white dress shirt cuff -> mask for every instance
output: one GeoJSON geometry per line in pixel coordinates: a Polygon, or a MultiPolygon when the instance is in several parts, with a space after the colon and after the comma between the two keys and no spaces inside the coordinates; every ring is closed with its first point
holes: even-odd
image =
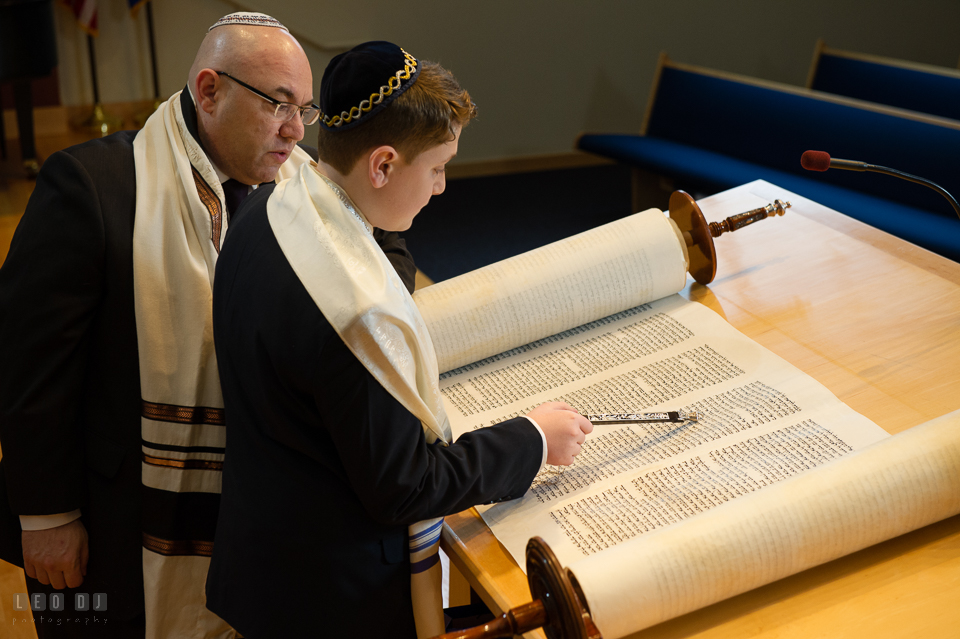
{"type": "Polygon", "coordinates": [[[541,463],[538,472],[542,471],[547,459],[547,443],[545,434],[537,422],[532,418],[528,416],[525,416],[536,428],[540,435],[543,443],[541,463]]]}
{"type": "Polygon", "coordinates": [[[81,516],[81,511],[78,509],[70,512],[50,515],[27,516],[19,515],[22,530],[27,531],[35,531],[55,528],[72,522],[81,516]]]}

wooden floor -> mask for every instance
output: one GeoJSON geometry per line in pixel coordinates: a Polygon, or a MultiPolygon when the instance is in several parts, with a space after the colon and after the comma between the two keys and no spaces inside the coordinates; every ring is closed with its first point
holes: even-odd
{"type": "Polygon", "coordinates": [[[11,160],[9,154],[19,158],[19,150],[14,142],[8,140],[8,158],[0,164],[0,264],[5,260],[14,231],[22,215],[29,197],[33,190],[34,182],[26,178],[17,160],[11,160]],[[21,175],[17,176],[18,171],[21,175]]]}
{"type": "Polygon", "coordinates": [[[36,639],[37,635],[31,620],[33,616],[28,612],[17,612],[13,610],[13,597],[15,593],[26,593],[23,572],[20,568],[0,560],[0,596],[2,600],[0,607],[0,636],[9,639],[36,639]]]}

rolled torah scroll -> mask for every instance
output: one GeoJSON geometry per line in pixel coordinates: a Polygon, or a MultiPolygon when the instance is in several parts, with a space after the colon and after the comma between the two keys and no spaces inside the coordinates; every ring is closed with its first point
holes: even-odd
{"type": "Polygon", "coordinates": [[[960,409],[910,429],[816,469],[725,504],[690,519],[638,537],[567,566],[575,586],[583,594],[595,624],[605,639],[616,639],[960,513],[960,409]]]}
{"type": "Polygon", "coordinates": [[[675,191],[670,198],[669,217],[657,209],[650,209],[416,291],[414,297],[436,347],[440,372],[444,372],[678,292],[685,286],[688,271],[699,284],[709,284],[716,274],[718,259],[712,238],[781,214],[791,205],[780,200],[763,207],[708,224],[694,199],[682,191],[675,191]]]}
{"type": "Polygon", "coordinates": [[[444,372],[678,292],[685,286],[689,259],[682,235],[675,222],[656,209],[649,209],[419,290],[413,295],[435,344],[440,372],[444,372]]]}

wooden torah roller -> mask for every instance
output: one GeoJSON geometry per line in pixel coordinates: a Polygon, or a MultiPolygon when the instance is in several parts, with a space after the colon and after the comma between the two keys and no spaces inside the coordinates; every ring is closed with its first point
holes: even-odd
{"type": "Polygon", "coordinates": [[[494,639],[522,634],[541,627],[549,639],[603,639],[592,620],[582,593],[573,575],[562,568],[554,553],[541,537],[533,537],[528,542],[526,549],[527,577],[533,601],[512,609],[487,624],[440,635],[434,639],[494,639]]]}
{"type": "Polygon", "coordinates": [[[700,208],[691,196],[679,189],[672,194],[669,203],[669,216],[680,230],[686,244],[690,262],[689,273],[699,283],[705,285],[713,281],[716,274],[717,257],[713,239],[727,232],[732,232],[766,218],[784,214],[792,204],[778,200],[766,206],[729,217],[719,223],[713,222],[707,223],[700,208]]]}

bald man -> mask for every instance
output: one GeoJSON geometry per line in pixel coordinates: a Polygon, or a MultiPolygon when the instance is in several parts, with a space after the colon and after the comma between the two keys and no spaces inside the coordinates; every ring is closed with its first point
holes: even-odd
{"type": "MultiPolygon", "coordinates": [[[[310,64],[298,43],[280,23],[262,14],[230,14],[211,27],[189,72],[187,87],[164,103],[140,132],[122,132],[61,151],[47,159],[0,273],[0,470],[0,557],[25,568],[32,603],[39,637],[231,637],[236,633],[204,607],[202,595],[219,503],[225,428],[210,323],[211,289],[215,263],[237,200],[262,183],[280,179],[311,158],[296,144],[304,137],[304,124],[316,120],[310,64]]],[[[414,271],[400,240],[380,237],[409,277],[414,271]]]]}

